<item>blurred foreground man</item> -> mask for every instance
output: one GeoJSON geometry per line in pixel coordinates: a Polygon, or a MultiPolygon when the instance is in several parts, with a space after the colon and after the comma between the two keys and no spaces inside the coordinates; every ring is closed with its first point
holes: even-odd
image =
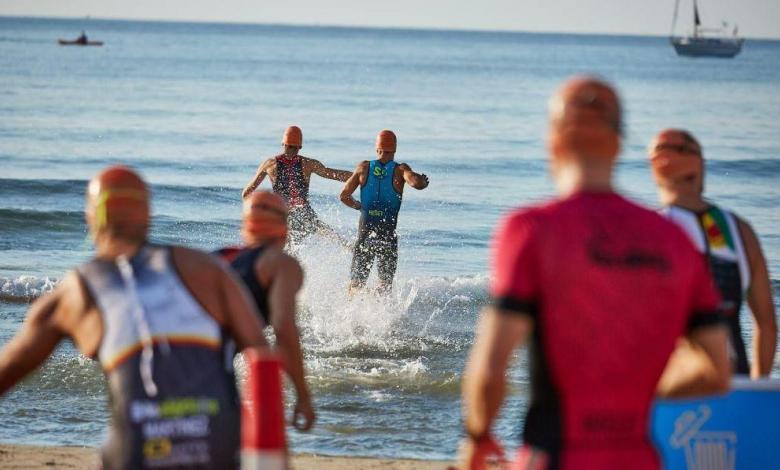
{"type": "Polygon", "coordinates": [[[282,197],[289,207],[289,224],[291,240],[297,243],[309,235],[318,232],[323,235],[341,242],[339,235],[329,226],[321,221],[310,205],[309,198],[309,190],[311,174],[316,174],[324,178],[339,181],[346,181],[352,174],[348,171],[329,168],[317,160],[303,156],[298,153],[303,145],[303,138],[301,129],[296,126],[289,126],[284,133],[282,141],[283,153],[268,159],[260,165],[254,177],[242,192],[242,196],[245,200],[261,183],[266,175],[270,178],[274,192],[282,197]]]}
{"type": "Polygon", "coordinates": [[[364,287],[375,259],[377,260],[379,283],[377,291],[385,293],[391,289],[397,266],[398,250],[398,239],[396,229],[405,183],[418,190],[425,189],[429,183],[428,177],[424,174],[415,173],[407,163],[398,163],[394,161],[397,144],[396,134],[389,130],[382,130],[378,135],[376,141],[376,152],[379,158],[375,160],[361,162],[347,181],[339,197],[344,204],[361,212],[357,239],[354,248],[351,270],[351,278],[350,291],[364,287]],[[351,194],[360,186],[360,201],[355,200],[351,194]]]}
{"type": "Polygon", "coordinates": [[[34,302],[19,333],[0,351],[0,395],[44,362],[63,338],[70,338],[82,354],[100,361],[108,383],[112,423],[109,440],[102,450],[103,467],[110,469],[192,467],[217,469],[238,467],[239,460],[240,412],[232,365],[233,351],[226,350],[226,336],[234,339],[240,349],[266,345],[259,320],[242,286],[215,260],[207,254],[181,247],[148,245],[149,191],[138,175],[126,167],[111,167],[94,178],[87,188],[86,217],[95,246],[95,258],[67,274],[54,291],[34,302]]]}
{"type": "Polygon", "coordinates": [[[756,378],[768,376],[772,370],[777,340],[777,324],[769,274],[758,238],[749,224],[731,212],[708,202],[703,196],[704,182],[704,161],[700,144],[688,131],[677,129],[667,129],[658,134],[649,147],[649,156],[654,177],[658,186],[661,202],[665,207],[661,213],[682,228],[700,253],[704,255],[724,303],[724,308],[730,331],[730,354],[735,372],[756,378]],[[749,364],[740,326],[739,315],[745,298],[754,318],[752,366],[749,364]]]}
{"type": "Polygon", "coordinates": [[[524,446],[519,451],[514,468],[614,469],[656,469],[661,464],[648,436],[648,416],[653,395],[673,396],[726,391],[730,375],[726,344],[727,330],[718,311],[719,299],[702,259],[679,229],[655,213],[635,205],[614,192],[611,182],[613,167],[620,148],[622,123],[619,98],[608,84],[592,78],[576,78],[566,83],[550,102],[548,145],[551,171],[560,198],[547,204],[518,210],[506,217],[493,240],[493,305],[483,312],[463,380],[464,420],[467,436],[460,451],[463,469],[483,469],[486,456],[499,448],[489,433],[505,394],[505,375],[509,359],[517,346],[530,342],[531,394],[523,435],[524,446]],[[683,334],[688,343],[664,371],[669,358],[683,334]]]}
{"type": "Polygon", "coordinates": [[[303,283],[303,270],[298,262],[283,251],[286,242],[288,230],[287,222],[288,208],[281,197],[269,191],[257,191],[244,201],[241,234],[246,246],[225,248],[217,252],[234,269],[250,292],[264,323],[272,326],[277,340],[277,347],[285,363],[285,369],[294,385],[297,397],[292,422],[297,429],[305,431],[310,429],[315,419],[315,415],[304,373],[303,356],[296,319],[296,296],[303,283]]]}

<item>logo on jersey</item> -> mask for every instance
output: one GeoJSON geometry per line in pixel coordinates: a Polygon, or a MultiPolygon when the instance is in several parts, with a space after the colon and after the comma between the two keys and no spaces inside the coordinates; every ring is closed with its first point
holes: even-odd
{"type": "Polygon", "coordinates": [[[733,249],[733,243],[731,239],[728,235],[726,222],[722,215],[713,211],[709,211],[701,215],[701,223],[706,234],[710,248],[714,250],[728,248],[733,249]]]}

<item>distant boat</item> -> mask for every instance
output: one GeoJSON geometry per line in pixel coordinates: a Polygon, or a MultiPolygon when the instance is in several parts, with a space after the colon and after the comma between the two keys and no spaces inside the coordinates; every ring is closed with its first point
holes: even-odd
{"type": "Polygon", "coordinates": [[[679,4],[679,0],[676,0],[670,40],[677,54],[681,56],[700,57],[710,57],[731,58],[740,53],[745,38],[737,37],[737,29],[735,25],[730,36],[725,21],[721,28],[702,28],[696,0],[693,1],[694,13],[694,26],[692,36],[674,36],[674,31],[676,24],[679,4]]]}
{"type": "Polygon", "coordinates": [[[77,39],[73,40],[58,39],[58,44],[62,46],[102,46],[104,42],[100,41],[89,41],[85,33],[83,31],[77,39]]]}

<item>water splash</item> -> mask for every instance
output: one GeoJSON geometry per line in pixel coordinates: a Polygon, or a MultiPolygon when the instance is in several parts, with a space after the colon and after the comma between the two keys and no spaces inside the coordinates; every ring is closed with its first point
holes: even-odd
{"type": "Polygon", "coordinates": [[[48,277],[38,278],[34,276],[27,275],[23,275],[15,278],[0,277],[0,301],[15,303],[28,303],[53,290],[58,283],[58,279],[48,277]]]}
{"type": "Polygon", "coordinates": [[[334,243],[320,239],[310,239],[295,248],[295,254],[303,266],[306,274],[305,284],[299,297],[299,326],[306,355],[306,368],[309,382],[314,389],[334,394],[355,392],[356,388],[377,400],[389,393],[457,393],[460,367],[441,367],[446,358],[462,353],[470,344],[476,312],[486,300],[487,276],[431,277],[408,277],[401,271],[396,278],[393,290],[388,295],[378,295],[372,290],[376,283],[375,272],[370,276],[366,290],[353,295],[348,294],[350,253],[334,243]]]}

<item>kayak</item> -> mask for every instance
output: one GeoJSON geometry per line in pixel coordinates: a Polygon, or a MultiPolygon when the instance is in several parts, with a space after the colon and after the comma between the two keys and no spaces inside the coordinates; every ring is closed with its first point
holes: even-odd
{"type": "Polygon", "coordinates": [[[59,45],[64,46],[102,46],[104,42],[100,41],[90,41],[84,42],[77,40],[70,40],[58,39],[59,45]]]}

